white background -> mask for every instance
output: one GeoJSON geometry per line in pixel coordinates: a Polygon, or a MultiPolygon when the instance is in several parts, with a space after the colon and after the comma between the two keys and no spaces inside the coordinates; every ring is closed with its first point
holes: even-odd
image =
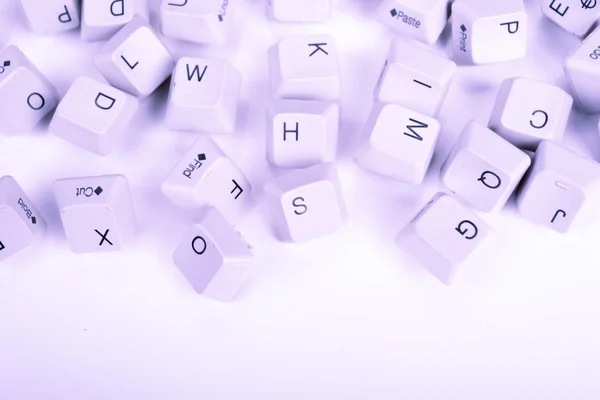
{"type": "MultiPolygon", "coordinates": [[[[460,67],[440,117],[444,129],[432,171],[424,185],[416,188],[366,175],[349,158],[372,105],[372,93],[393,34],[373,20],[377,0],[335,0],[333,21],[325,25],[282,25],[266,20],[263,0],[230,0],[236,24],[226,47],[202,47],[165,40],[174,55],[224,57],[243,72],[244,82],[237,133],[214,137],[242,168],[254,185],[258,205],[239,227],[255,254],[254,271],[233,303],[223,304],[198,296],[171,262],[172,252],[191,221],[160,195],[159,184],[197,135],[163,128],[167,85],[143,104],[122,145],[108,157],[95,156],[47,133],[47,119],[28,135],[0,138],[0,175],[13,174],[50,224],[43,242],[20,253],[0,265],[0,399],[398,399],[600,399],[600,263],[598,259],[600,217],[563,236],[520,219],[512,200],[501,213],[482,215],[498,234],[497,253],[490,254],[487,264],[461,272],[453,286],[443,286],[394,245],[394,236],[438,188],[439,166],[467,120],[474,119],[486,124],[501,80],[514,76],[530,77],[569,88],[560,62],[580,43],[541,16],[539,1],[526,1],[530,19],[530,45],[526,59],[492,66],[460,67]],[[339,46],[343,91],[339,168],[349,213],[349,223],[335,235],[303,245],[278,243],[261,198],[263,184],[277,174],[265,162],[265,108],[269,103],[266,49],[282,37],[310,33],[330,33],[339,46]],[[68,248],[50,186],[55,178],[118,173],[128,176],[141,229],[136,244],[119,253],[75,255],[68,248]]],[[[37,37],[28,31],[16,6],[0,15],[0,47],[16,43],[55,85],[62,96],[72,81],[82,73],[98,77],[91,60],[101,43],[81,43],[78,31],[51,37],[37,37]]],[[[564,144],[590,157],[599,157],[598,118],[573,112],[564,144]]],[[[448,29],[438,47],[447,49],[448,29]]]]}

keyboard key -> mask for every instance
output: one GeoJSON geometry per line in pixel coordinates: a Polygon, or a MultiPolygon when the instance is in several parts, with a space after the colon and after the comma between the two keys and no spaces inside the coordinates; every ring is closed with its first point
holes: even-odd
{"type": "Polygon", "coordinates": [[[144,97],[150,94],[172,74],[175,63],[170,53],[144,18],[136,16],[106,43],[102,47],[94,59],[95,65],[112,86],[134,95],[144,97]]]}
{"type": "Polygon", "coordinates": [[[330,20],[331,14],[331,0],[268,0],[267,5],[267,15],[273,19],[282,22],[326,22],[330,20]]]}
{"type": "Polygon", "coordinates": [[[337,171],[334,165],[330,163],[325,163],[302,169],[293,170],[271,182],[266,187],[270,210],[272,210],[275,227],[280,240],[291,242],[304,242],[332,234],[340,229],[345,223],[347,217],[345,205],[337,171]]]}
{"type": "Polygon", "coordinates": [[[114,251],[120,250],[125,245],[133,241],[136,233],[136,220],[127,179],[121,175],[106,175],[102,176],[61,179],[54,182],[53,188],[68,242],[73,253],[88,253],[114,251]]]}
{"type": "Polygon", "coordinates": [[[396,103],[402,106],[408,107],[415,111],[431,116],[436,116],[443,103],[457,68],[454,62],[438,55],[418,45],[401,38],[397,38],[392,41],[387,59],[375,91],[375,100],[384,103],[396,103]]]}
{"type": "Polygon", "coordinates": [[[367,170],[414,185],[422,183],[432,158],[441,128],[437,120],[395,104],[375,105],[368,120],[365,128],[367,139],[357,154],[356,159],[357,164],[367,170]]]}
{"type": "Polygon", "coordinates": [[[340,80],[337,48],[334,39],[327,35],[315,35],[287,38],[282,40],[268,51],[271,75],[271,86],[273,98],[325,100],[333,101],[341,99],[341,84],[340,80]]]}
{"type": "Polygon", "coordinates": [[[522,58],[526,55],[528,36],[528,17],[522,0],[483,1],[477,0],[457,0],[452,3],[452,23],[453,51],[455,60],[463,64],[484,64],[508,61],[522,58]]]}
{"type": "Polygon", "coordinates": [[[32,31],[38,34],[53,34],[77,28],[80,24],[79,10],[75,0],[20,0],[22,6],[30,27],[32,31]]]}
{"type": "Polygon", "coordinates": [[[458,200],[446,194],[438,193],[422,208],[411,222],[396,236],[396,242],[398,246],[426,268],[433,275],[444,283],[450,284],[459,269],[467,264],[472,264],[484,251],[493,235],[491,228],[481,219],[469,210],[458,200]]]}
{"type": "Polygon", "coordinates": [[[46,229],[46,223],[33,204],[13,177],[9,176],[0,177],[0,261],[4,260],[32,244],[35,239],[42,236],[46,229]]]}
{"type": "Polygon", "coordinates": [[[236,225],[251,207],[251,186],[242,172],[223,152],[213,140],[207,135],[202,135],[196,141],[163,182],[162,191],[173,203],[187,211],[194,213],[206,206],[213,206],[222,214],[231,225],[236,225]]]}
{"type": "Polygon", "coordinates": [[[544,225],[560,233],[567,232],[582,208],[586,200],[588,188],[593,184],[597,183],[600,176],[597,163],[573,152],[555,143],[548,141],[542,141],[535,154],[532,167],[525,179],[517,195],[517,203],[520,213],[525,217],[536,223],[544,225]]]}
{"type": "Polygon", "coordinates": [[[267,134],[267,158],[272,165],[284,168],[303,168],[326,162],[335,162],[337,151],[339,116],[339,108],[337,104],[323,101],[291,100],[279,100],[269,109],[268,122],[269,130],[267,134]]]}
{"type": "Polygon", "coordinates": [[[196,292],[210,298],[224,302],[232,300],[245,280],[252,266],[253,257],[247,245],[242,239],[239,233],[235,231],[215,208],[209,207],[203,213],[200,221],[186,232],[173,257],[174,262],[192,286],[196,292]]]}
{"type": "Polygon", "coordinates": [[[101,155],[106,155],[117,145],[121,136],[137,110],[139,103],[137,98],[122,91],[88,77],[79,77],[73,83],[59,104],[55,112],[49,128],[50,132],[78,146],[101,155]]]}
{"type": "Polygon", "coordinates": [[[600,65],[600,28],[595,30],[587,38],[568,58],[565,62],[565,70],[569,78],[574,96],[578,106],[582,110],[589,113],[595,113],[600,112],[600,72],[597,70],[600,65]]]}
{"type": "Polygon", "coordinates": [[[552,21],[565,30],[579,37],[584,37],[592,28],[600,15],[600,7],[596,7],[596,0],[542,0],[541,5],[543,14],[552,21]]]}
{"type": "Polygon", "coordinates": [[[129,23],[138,15],[148,21],[149,13],[147,0],[83,0],[82,5],[82,13],[81,36],[82,40],[87,41],[97,41],[108,40],[114,35],[124,26],[129,23]]]}
{"type": "Polygon", "coordinates": [[[501,86],[489,122],[489,127],[510,142],[523,149],[534,151],[541,140],[546,140],[560,141],[564,133],[571,110],[573,101],[571,96],[558,87],[526,78],[512,78],[504,81],[501,86]]]}
{"type": "Polygon", "coordinates": [[[173,73],[171,81],[165,123],[169,129],[197,131],[215,133],[230,133],[235,130],[242,77],[239,71],[224,60],[184,57],[179,59],[173,73]]]}
{"type": "Polygon", "coordinates": [[[56,90],[53,86],[21,51],[16,47],[11,45],[5,48],[0,54],[0,132],[15,133],[29,131],[45,116],[56,107],[59,98],[56,90]]]}
{"type": "Polygon", "coordinates": [[[228,13],[229,0],[162,0],[160,10],[160,17],[161,33],[165,36],[191,42],[207,44],[222,44],[226,39],[230,17],[228,13]]]}
{"type": "Polygon", "coordinates": [[[449,19],[449,13],[448,0],[384,0],[377,9],[376,13],[378,21],[392,29],[397,33],[403,35],[416,39],[429,44],[435,43],[444,29],[449,19]]]}
{"type": "Polygon", "coordinates": [[[502,208],[531,164],[531,160],[528,155],[492,131],[474,121],[470,121],[467,125],[442,167],[441,172],[442,181],[450,190],[475,207],[485,212],[496,211],[502,208]]]}

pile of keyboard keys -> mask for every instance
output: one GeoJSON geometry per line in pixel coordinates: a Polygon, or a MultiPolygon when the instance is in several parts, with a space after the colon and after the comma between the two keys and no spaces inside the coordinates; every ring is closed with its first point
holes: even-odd
{"type": "MultiPolygon", "coordinates": [[[[201,134],[164,180],[161,189],[165,196],[196,219],[174,252],[173,260],[197,292],[221,301],[231,300],[251,269],[252,253],[235,228],[252,206],[252,188],[242,171],[211,138],[211,134],[235,132],[242,76],[234,65],[219,59],[184,57],[175,60],[162,40],[162,36],[189,42],[218,45],[226,41],[233,7],[228,0],[161,0],[158,28],[150,26],[147,0],[36,0],[18,0],[31,29],[42,36],[80,28],[82,41],[105,41],[93,62],[108,83],[84,76],[75,80],[61,99],[52,84],[15,45],[0,51],[0,132],[16,134],[30,130],[51,112],[50,133],[90,152],[106,155],[114,149],[142,102],[164,82],[171,79],[164,123],[168,129],[197,132],[201,134]]],[[[492,236],[492,229],[470,209],[486,212],[500,211],[514,192],[521,216],[561,233],[567,232],[588,200],[586,195],[599,178],[597,163],[562,147],[561,142],[574,102],[583,112],[600,112],[600,28],[594,31],[600,8],[579,0],[541,0],[542,14],[570,33],[586,40],[564,62],[574,96],[548,83],[517,77],[502,82],[488,126],[469,121],[441,167],[441,180],[448,191],[437,193],[396,237],[397,244],[441,280],[449,284],[459,267],[474,257],[492,236]]],[[[522,0],[383,0],[377,10],[375,18],[398,34],[392,41],[374,92],[374,106],[364,128],[365,138],[355,156],[356,163],[366,171],[415,186],[422,184],[443,128],[436,119],[459,65],[478,65],[511,61],[527,55],[528,17],[522,0]],[[430,49],[450,22],[452,60],[430,49]]],[[[346,211],[335,163],[342,91],[335,39],[327,34],[284,38],[268,51],[273,102],[267,111],[267,157],[270,164],[288,171],[266,185],[265,193],[278,235],[283,241],[304,242],[336,232],[346,221],[346,211]]],[[[73,253],[117,251],[136,237],[136,219],[128,182],[122,174],[60,179],[52,185],[67,239],[73,253]]],[[[33,202],[11,176],[0,177],[0,261],[31,245],[44,232],[46,224],[33,202]]],[[[331,18],[331,0],[265,0],[266,13],[275,21],[286,23],[325,23],[331,18]]]]}

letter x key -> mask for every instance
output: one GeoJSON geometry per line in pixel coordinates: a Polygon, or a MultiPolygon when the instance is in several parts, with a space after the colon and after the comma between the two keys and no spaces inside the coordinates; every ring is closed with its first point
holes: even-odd
{"type": "Polygon", "coordinates": [[[103,234],[99,231],[95,229],[95,232],[99,235],[101,236],[101,240],[99,244],[99,246],[102,246],[105,241],[112,246],[114,244],[107,238],[108,232],[109,234],[109,229],[106,229],[105,233],[103,234]]]}

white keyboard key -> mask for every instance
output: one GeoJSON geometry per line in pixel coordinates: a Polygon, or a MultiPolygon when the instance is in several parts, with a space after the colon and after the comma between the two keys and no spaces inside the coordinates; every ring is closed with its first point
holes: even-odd
{"type": "Polygon", "coordinates": [[[273,19],[282,22],[326,22],[330,20],[331,14],[331,0],[267,0],[267,15],[273,19]]]}
{"type": "Polygon", "coordinates": [[[448,0],[384,0],[380,5],[376,12],[378,21],[392,29],[397,33],[408,36],[426,43],[431,44],[435,43],[444,29],[449,19],[449,13],[448,0]]]}
{"type": "Polygon", "coordinates": [[[124,26],[130,22],[138,15],[148,21],[149,15],[147,0],[83,0],[82,7],[81,39],[85,41],[95,41],[108,40],[114,35],[124,26]]]}
{"type": "Polygon", "coordinates": [[[141,17],[135,17],[106,43],[102,47],[94,59],[95,65],[111,85],[136,96],[144,97],[150,94],[171,75],[175,64],[170,52],[161,41],[145,19],[141,17]]]}
{"type": "Polygon", "coordinates": [[[24,12],[32,31],[38,34],[53,34],[77,28],[80,24],[79,10],[78,5],[75,0],[20,0],[24,12]]]}
{"type": "Polygon", "coordinates": [[[565,70],[569,78],[576,102],[580,109],[589,113],[595,113],[600,112],[600,72],[598,68],[600,65],[600,28],[589,35],[586,39],[568,58],[565,62],[565,70]]]}
{"type": "Polygon", "coordinates": [[[162,183],[162,191],[174,204],[188,211],[196,212],[206,206],[213,206],[233,225],[237,224],[251,207],[251,185],[239,168],[231,161],[208,135],[201,135],[162,183]]]}
{"type": "Polygon", "coordinates": [[[345,205],[337,171],[334,165],[330,163],[324,163],[304,169],[296,169],[281,176],[266,186],[269,208],[272,213],[276,232],[281,240],[291,242],[304,242],[332,234],[340,229],[345,223],[347,217],[345,205]]]}
{"type": "Polygon", "coordinates": [[[397,245],[421,264],[433,275],[446,284],[451,283],[455,275],[460,268],[479,258],[486,248],[493,233],[488,225],[456,199],[443,193],[438,193],[421,209],[413,220],[397,235],[396,240],[397,245]]]}
{"type": "Polygon", "coordinates": [[[335,103],[320,101],[294,100],[278,100],[268,111],[267,158],[272,165],[284,168],[303,168],[326,162],[335,162],[337,152],[339,117],[339,107],[335,103]]]}
{"type": "Polygon", "coordinates": [[[517,196],[517,205],[520,212],[523,216],[536,223],[544,225],[560,233],[567,232],[584,206],[586,201],[588,189],[597,184],[600,174],[597,163],[573,152],[555,143],[548,141],[542,141],[535,154],[532,167],[521,186],[517,196]]]}
{"type": "Polygon", "coordinates": [[[30,200],[12,176],[5,176],[0,178],[0,262],[29,246],[36,239],[42,236],[46,229],[46,223],[30,200]]]}
{"type": "Polygon", "coordinates": [[[457,0],[452,3],[452,22],[453,52],[455,60],[463,64],[484,64],[508,61],[522,58],[526,55],[528,36],[528,17],[522,0],[483,1],[479,0],[457,0]]]}
{"type": "Polygon", "coordinates": [[[239,71],[224,60],[184,57],[179,59],[173,72],[170,87],[165,123],[168,128],[178,130],[187,130],[214,133],[230,133],[235,131],[242,77],[239,71]]]}
{"type": "Polygon", "coordinates": [[[419,185],[423,180],[431,161],[441,128],[437,120],[395,104],[375,105],[367,122],[365,130],[368,138],[357,154],[356,159],[357,164],[367,170],[414,185],[419,185]]]}
{"type": "Polygon", "coordinates": [[[221,214],[214,207],[208,207],[203,213],[199,222],[186,232],[173,257],[174,262],[192,286],[196,292],[210,298],[224,302],[232,300],[234,296],[245,280],[252,266],[253,257],[247,245],[242,239],[239,233],[233,229],[221,214]]]}
{"type": "Polygon", "coordinates": [[[87,253],[113,251],[121,250],[123,246],[132,242],[136,233],[136,220],[127,179],[121,175],[104,175],[106,176],[86,177],[61,179],[54,182],[53,188],[67,239],[71,249],[75,253],[87,253]]]}
{"type": "Polygon", "coordinates": [[[534,151],[541,140],[546,140],[560,141],[564,133],[572,107],[573,101],[572,97],[559,87],[525,78],[511,78],[504,81],[501,86],[489,122],[489,127],[497,133],[516,146],[523,149],[534,151]]]}
{"type": "Polygon", "coordinates": [[[379,81],[375,91],[375,100],[384,103],[395,103],[410,108],[415,111],[431,116],[436,116],[443,103],[457,68],[454,62],[436,54],[418,45],[401,38],[397,38],[392,41],[388,57],[386,61],[379,81]]]}
{"type": "Polygon", "coordinates": [[[161,33],[165,36],[191,42],[207,44],[222,44],[226,39],[229,26],[230,17],[228,13],[229,0],[162,0],[160,8],[160,19],[161,33]]]}
{"type": "Polygon", "coordinates": [[[515,189],[532,162],[528,155],[492,131],[474,121],[470,121],[465,127],[463,132],[444,163],[441,170],[441,177],[446,187],[476,208],[487,212],[501,209],[515,189]]]}
{"type": "Polygon", "coordinates": [[[125,130],[138,108],[139,103],[137,98],[122,91],[88,77],[79,77],[73,83],[57,107],[49,127],[50,132],[78,146],[101,155],[106,155],[119,143],[119,139],[125,130]]]}
{"type": "Polygon", "coordinates": [[[56,107],[58,100],[58,93],[53,86],[18,48],[14,46],[7,46],[0,54],[0,132],[11,133],[17,133],[31,130],[45,116],[56,107]]]}
{"type": "Polygon", "coordinates": [[[542,0],[541,5],[542,11],[545,16],[565,30],[579,37],[583,37],[592,29],[600,15],[600,7],[596,7],[598,0],[542,0]]]}
{"type": "Polygon", "coordinates": [[[270,66],[272,97],[276,98],[326,100],[332,101],[339,100],[341,96],[341,86],[337,48],[333,37],[326,35],[313,35],[288,38],[282,40],[270,49],[268,54],[270,66]]]}

